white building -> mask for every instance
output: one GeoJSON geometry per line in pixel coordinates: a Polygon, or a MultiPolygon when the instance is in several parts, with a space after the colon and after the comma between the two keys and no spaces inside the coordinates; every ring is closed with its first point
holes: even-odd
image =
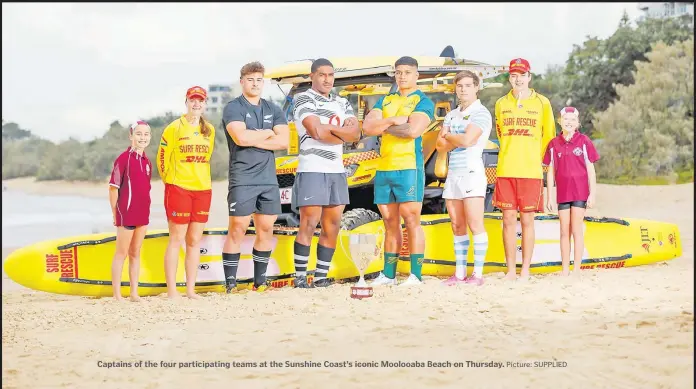
{"type": "Polygon", "coordinates": [[[207,89],[208,95],[206,113],[213,114],[221,113],[223,111],[225,104],[241,94],[241,88],[239,84],[234,85],[224,84],[210,84],[207,89]]]}
{"type": "Polygon", "coordinates": [[[638,9],[644,12],[638,19],[640,21],[649,18],[668,18],[677,17],[685,15],[691,15],[693,22],[694,10],[694,3],[678,2],[665,2],[661,3],[638,3],[638,9]]]}

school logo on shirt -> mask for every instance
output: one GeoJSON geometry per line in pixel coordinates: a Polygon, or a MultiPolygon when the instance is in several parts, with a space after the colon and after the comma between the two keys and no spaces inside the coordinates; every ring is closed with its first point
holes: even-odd
{"type": "Polygon", "coordinates": [[[577,147],[573,150],[573,154],[577,156],[581,156],[582,154],[582,150],[578,147],[577,147]]]}

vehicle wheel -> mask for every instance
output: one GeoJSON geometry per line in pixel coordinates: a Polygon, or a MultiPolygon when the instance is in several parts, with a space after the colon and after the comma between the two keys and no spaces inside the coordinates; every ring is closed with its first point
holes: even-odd
{"type": "Polygon", "coordinates": [[[347,211],[342,215],[341,224],[340,228],[343,230],[352,230],[362,225],[375,221],[381,220],[380,215],[373,211],[362,208],[356,208],[351,210],[347,211]]]}

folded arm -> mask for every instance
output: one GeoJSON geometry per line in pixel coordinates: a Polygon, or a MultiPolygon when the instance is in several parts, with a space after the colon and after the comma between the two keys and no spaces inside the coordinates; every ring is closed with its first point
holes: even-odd
{"type": "Polygon", "coordinates": [[[402,138],[406,138],[415,139],[421,136],[431,123],[431,120],[429,116],[421,112],[415,112],[408,117],[408,122],[404,124],[392,126],[387,129],[386,133],[402,138]]]}
{"type": "Polygon", "coordinates": [[[449,133],[445,135],[445,139],[455,147],[470,147],[476,144],[479,138],[483,132],[481,128],[477,125],[471,122],[466,128],[464,133],[460,134],[455,134],[449,133]]]}
{"type": "Polygon", "coordinates": [[[397,124],[394,117],[384,119],[380,109],[373,109],[368,113],[363,122],[363,132],[365,136],[376,136],[380,135],[384,132],[390,127],[397,124]]]}
{"type": "Polygon", "coordinates": [[[457,147],[449,141],[446,137],[447,134],[449,134],[450,126],[443,126],[441,129],[437,139],[436,146],[436,150],[441,153],[445,153],[451,151],[457,147]]]}
{"type": "Polygon", "coordinates": [[[268,138],[261,141],[254,146],[256,147],[268,150],[283,150],[288,148],[289,142],[289,129],[288,125],[275,125],[272,130],[274,134],[268,138]]]}
{"type": "Polygon", "coordinates": [[[357,119],[354,117],[348,117],[344,122],[343,127],[337,127],[330,132],[335,136],[341,139],[345,142],[356,142],[360,140],[361,136],[361,131],[359,127],[357,119]]]}
{"type": "Polygon", "coordinates": [[[302,124],[306,130],[308,135],[312,138],[328,144],[341,144],[345,142],[342,139],[333,134],[333,130],[337,130],[341,129],[337,126],[329,124],[321,124],[319,117],[313,114],[307,116],[302,120],[302,124]]]}
{"type": "Polygon", "coordinates": [[[274,131],[269,129],[265,130],[248,130],[245,123],[240,121],[232,121],[227,124],[226,130],[237,145],[244,147],[257,147],[262,142],[276,135],[274,131]]]}

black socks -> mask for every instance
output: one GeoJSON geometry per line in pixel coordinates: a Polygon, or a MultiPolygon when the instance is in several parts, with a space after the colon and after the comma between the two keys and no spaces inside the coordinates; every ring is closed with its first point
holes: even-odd
{"type": "Polygon", "coordinates": [[[252,254],[254,265],[254,287],[258,287],[266,284],[266,273],[270,256],[272,251],[258,251],[255,249],[253,249],[252,254]]]}
{"type": "Polygon", "coordinates": [[[240,253],[236,253],[232,254],[228,253],[222,253],[222,259],[224,272],[226,284],[236,283],[236,279],[238,266],[240,257],[240,253]]]}
{"type": "Polygon", "coordinates": [[[314,282],[318,281],[327,277],[332,259],[335,249],[326,247],[319,244],[317,246],[317,263],[315,273],[314,282]]]}

